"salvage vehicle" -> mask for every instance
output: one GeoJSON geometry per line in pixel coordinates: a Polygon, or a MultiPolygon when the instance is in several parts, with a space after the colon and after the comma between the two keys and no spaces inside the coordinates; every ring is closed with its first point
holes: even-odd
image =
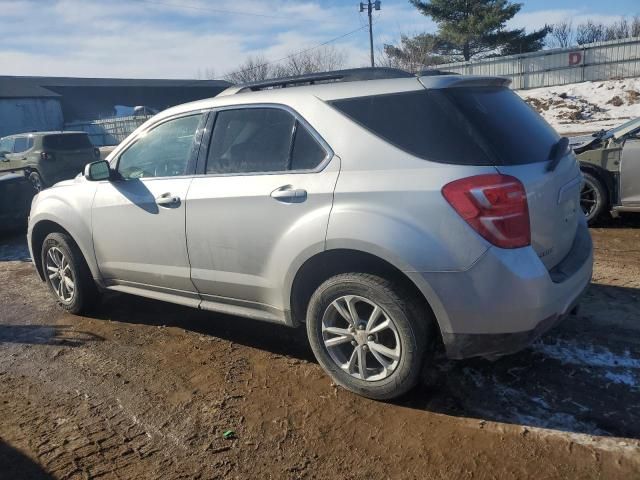
{"type": "Polygon", "coordinates": [[[65,131],[67,132],[35,132],[8,136],[0,139],[0,171],[22,171],[38,192],[62,180],[70,179],[82,172],[85,165],[100,158],[100,151],[93,146],[86,132],[65,131]]]}
{"type": "Polygon", "coordinates": [[[111,290],[294,327],[305,323],[309,342],[318,362],[337,384],[372,399],[392,399],[412,389],[439,344],[455,359],[477,356],[493,358],[520,350],[574,310],[592,275],[592,242],[580,204],[581,172],[569,145],[500,78],[451,75],[414,76],[395,69],[355,69],[235,86],[214,98],[170,108],[146,122],[115,149],[107,160],[88,164],[83,175],[37,194],[32,206],[27,239],[39,275],[63,308],[75,314],[94,307],[99,290],[111,290]]]}
{"type": "Polygon", "coordinates": [[[607,212],[617,217],[622,212],[640,212],[640,118],[636,118],[610,130],[597,132],[590,136],[577,137],[571,140],[572,146],[577,156],[584,178],[581,194],[581,207],[590,224],[594,223],[607,212]]]}

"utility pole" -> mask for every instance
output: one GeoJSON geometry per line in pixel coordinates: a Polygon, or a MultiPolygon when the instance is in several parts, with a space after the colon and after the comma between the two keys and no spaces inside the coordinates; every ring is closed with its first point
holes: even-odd
{"type": "Polygon", "coordinates": [[[371,67],[375,67],[374,57],[373,42],[372,19],[372,12],[374,9],[378,12],[381,8],[381,1],[379,0],[372,2],[371,0],[367,0],[366,4],[362,2],[360,4],[360,12],[363,13],[366,7],[367,10],[369,26],[370,51],[371,67]]]}

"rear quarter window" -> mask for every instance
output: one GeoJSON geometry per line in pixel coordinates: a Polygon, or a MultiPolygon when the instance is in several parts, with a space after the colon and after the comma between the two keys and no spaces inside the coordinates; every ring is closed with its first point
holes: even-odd
{"type": "Polygon", "coordinates": [[[337,100],[331,103],[334,107],[371,132],[401,149],[418,157],[435,162],[465,165],[508,165],[529,163],[547,160],[550,152],[558,137],[551,127],[532,109],[511,91],[504,87],[483,87],[426,90],[337,100]]]}
{"type": "Polygon", "coordinates": [[[63,135],[48,135],[43,138],[43,148],[51,150],[73,150],[94,148],[87,134],[65,134],[63,135]]]}

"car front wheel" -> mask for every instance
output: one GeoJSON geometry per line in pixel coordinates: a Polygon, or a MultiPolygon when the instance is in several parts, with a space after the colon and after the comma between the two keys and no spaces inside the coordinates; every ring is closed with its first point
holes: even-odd
{"type": "Polygon", "coordinates": [[[97,297],[97,290],[89,269],[79,249],[75,243],[68,235],[56,232],[48,235],[43,242],[41,254],[42,267],[46,282],[61,307],[69,312],[78,314],[88,310],[94,305],[97,297]]]}
{"type": "Polygon", "coordinates": [[[598,178],[588,173],[583,172],[583,183],[581,188],[580,201],[582,210],[590,225],[596,222],[598,218],[602,215],[606,208],[607,204],[607,193],[603,184],[598,178]]]}
{"type": "Polygon", "coordinates": [[[419,380],[425,354],[432,344],[429,340],[427,310],[414,294],[407,292],[392,282],[379,276],[359,273],[349,273],[335,276],[324,282],[311,297],[307,313],[307,332],[312,349],[320,364],[336,383],[353,392],[369,398],[384,400],[395,398],[405,393],[416,385],[419,380]]]}

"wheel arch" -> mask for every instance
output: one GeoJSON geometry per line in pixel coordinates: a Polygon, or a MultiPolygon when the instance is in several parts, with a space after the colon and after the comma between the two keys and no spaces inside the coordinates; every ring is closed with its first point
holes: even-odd
{"type": "Polygon", "coordinates": [[[61,223],[51,219],[42,219],[33,224],[30,230],[30,235],[29,240],[34,264],[38,274],[42,281],[45,281],[41,255],[42,246],[46,237],[50,234],[55,232],[62,233],[69,236],[73,242],[77,245],[94,278],[98,278],[95,263],[90,261],[91,259],[78,241],[70,229],[66,228],[61,223]]]}
{"type": "Polygon", "coordinates": [[[338,248],[320,252],[310,257],[299,267],[293,279],[290,290],[290,305],[292,322],[295,326],[304,322],[309,301],[314,291],[326,280],[338,274],[355,272],[375,274],[396,281],[404,288],[414,294],[424,305],[428,317],[439,323],[429,300],[418,285],[405,273],[399,268],[388,261],[374,254],[359,250],[344,248],[338,248]]]}
{"type": "Polygon", "coordinates": [[[580,162],[580,167],[581,171],[590,174],[601,181],[607,192],[607,199],[608,205],[605,206],[608,208],[615,202],[617,189],[616,188],[614,175],[613,173],[598,166],[584,162],[580,162]]]}

